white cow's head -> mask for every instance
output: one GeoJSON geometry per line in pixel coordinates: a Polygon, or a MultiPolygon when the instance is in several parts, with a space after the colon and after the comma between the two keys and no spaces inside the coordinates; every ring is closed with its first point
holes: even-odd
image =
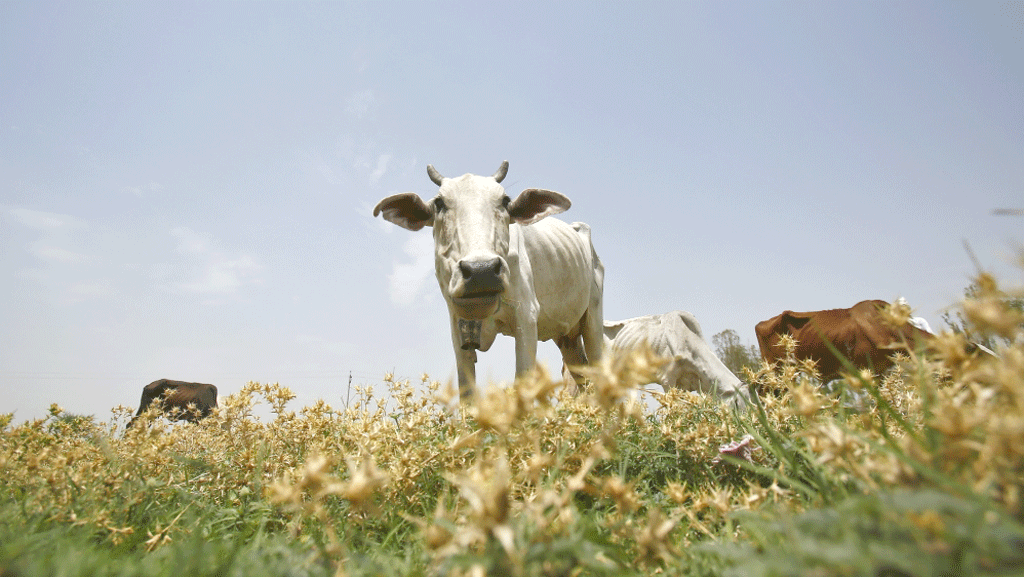
{"type": "Polygon", "coordinates": [[[445,178],[429,165],[427,169],[430,179],[439,186],[439,192],[428,204],[414,193],[403,193],[384,198],[373,210],[374,217],[382,213],[385,219],[404,228],[415,231],[432,225],[435,244],[435,267],[440,288],[460,318],[482,320],[496,311],[502,294],[509,288],[510,272],[508,263],[510,224],[528,225],[549,215],[563,212],[570,207],[570,200],[557,192],[538,189],[525,189],[514,201],[509,198],[500,184],[507,172],[508,164],[506,160],[494,175],[487,177],[469,174],[456,178],[445,178]]]}

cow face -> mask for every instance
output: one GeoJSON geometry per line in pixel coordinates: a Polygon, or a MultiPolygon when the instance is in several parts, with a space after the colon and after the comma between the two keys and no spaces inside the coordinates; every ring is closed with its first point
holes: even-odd
{"type": "Polygon", "coordinates": [[[458,316],[467,319],[483,319],[494,313],[510,285],[510,269],[508,261],[511,224],[528,225],[549,215],[565,211],[571,206],[568,198],[556,192],[537,189],[525,189],[514,201],[509,198],[500,184],[509,167],[506,160],[493,176],[487,177],[469,174],[456,178],[444,178],[432,166],[428,166],[428,175],[439,188],[438,194],[427,204],[414,193],[404,193],[383,199],[374,209],[374,216],[382,213],[385,219],[404,228],[415,231],[427,226],[433,227],[436,275],[442,292],[458,316]]]}

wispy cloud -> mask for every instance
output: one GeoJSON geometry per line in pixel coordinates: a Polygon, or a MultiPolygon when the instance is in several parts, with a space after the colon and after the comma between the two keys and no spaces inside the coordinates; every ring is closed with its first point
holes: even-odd
{"type": "Polygon", "coordinates": [[[190,292],[206,294],[231,294],[237,292],[239,288],[246,284],[257,284],[259,280],[256,275],[263,269],[251,256],[243,255],[239,258],[233,259],[225,259],[216,257],[207,262],[195,279],[191,282],[179,283],[179,287],[190,292]]]}
{"type": "Polygon", "coordinates": [[[294,151],[294,165],[304,174],[315,178],[321,178],[328,183],[334,185],[340,184],[340,179],[331,164],[330,158],[324,154],[323,149],[319,148],[313,148],[294,151]]]}
{"type": "Polygon", "coordinates": [[[384,175],[386,173],[388,164],[391,158],[391,154],[381,154],[378,158],[376,167],[370,176],[370,182],[373,184],[377,184],[384,175]]]}
{"type": "Polygon", "coordinates": [[[370,64],[369,51],[365,48],[360,47],[353,52],[352,59],[353,64],[357,72],[361,73],[369,69],[370,64]]]}
{"type": "Polygon", "coordinates": [[[123,192],[129,193],[140,197],[146,194],[159,192],[163,190],[164,186],[156,182],[151,182],[142,186],[127,186],[123,188],[123,192]]]}
{"type": "Polygon", "coordinates": [[[197,254],[205,252],[209,250],[213,242],[212,234],[206,233],[198,232],[186,227],[179,227],[172,229],[171,234],[179,241],[176,249],[179,253],[190,254],[197,254]]]}
{"type": "Polygon", "coordinates": [[[360,177],[360,179],[364,178],[372,185],[376,186],[387,173],[389,165],[393,158],[391,154],[386,152],[383,153],[366,149],[355,155],[351,160],[352,167],[360,177]]]}
{"type": "Polygon", "coordinates": [[[294,337],[294,342],[303,349],[309,352],[320,354],[332,358],[339,358],[348,355],[356,354],[356,348],[350,341],[338,340],[330,340],[317,335],[299,334],[294,337]]]}
{"type": "Polygon", "coordinates": [[[346,113],[358,119],[362,119],[366,117],[375,104],[375,99],[374,92],[370,89],[365,89],[354,94],[348,99],[345,110],[346,113]]]}
{"type": "Polygon", "coordinates": [[[88,300],[105,298],[114,294],[115,290],[112,284],[108,279],[88,281],[75,283],[68,287],[65,292],[63,300],[67,304],[72,304],[88,300]]]}
{"type": "Polygon", "coordinates": [[[378,186],[396,164],[401,168],[402,164],[397,162],[391,151],[383,150],[375,142],[369,141],[358,145],[351,139],[343,139],[338,142],[328,146],[317,146],[296,150],[293,154],[293,165],[304,175],[315,181],[323,181],[335,186],[344,185],[361,186],[368,182],[371,186],[378,186]]]}
{"type": "Polygon", "coordinates": [[[44,269],[38,268],[26,268],[17,271],[14,273],[15,277],[25,280],[42,283],[51,279],[51,273],[44,269]]]}
{"type": "Polygon", "coordinates": [[[85,254],[54,246],[41,242],[31,244],[28,251],[38,258],[48,262],[70,264],[82,264],[94,261],[95,257],[85,254]]]}
{"type": "Polygon", "coordinates": [[[7,211],[14,221],[33,231],[39,240],[25,244],[27,252],[36,258],[48,264],[83,264],[96,261],[96,257],[83,253],[74,246],[80,242],[73,241],[72,237],[90,229],[85,220],[69,215],[16,207],[7,211]]]}
{"type": "Polygon", "coordinates": [[[411,236],[403,248],[404,253],[410,258],[412,262],[395,262],[389,277],[389,289],[391,300],[398,305],[405,306],[413,304],[423,291],[427,282],[434,274],[434,247],[432,235],[428,234],[417,234],[411,236]]]}
{"type": "Polygon", "coordinates": [[[23,208],[15,208],[8,211],[11,216],[16,220],[23,225],[37,230],[50,231],[54,231],[62,229],[66,230],[72,228],[86,228],[86,221],[76,217],[63,214],[34,210],[23,208]]]}
{"type": "MultiPolygon", "coordinates": [[[[236,293],[244,286],[261,283],[260,272],[264,269],[254,255],[226,250],[208,233],[198,232],[186,227],[179,227],[172,230],[171,234],[179,241],[176,250],[179,254],[188,255],[188,262],[183,264],[182,276],[190,280],[174,282],[173,286],[177,289],[199,294],[224,296],[236,293]]],[[[156,265],[153,270],[154,276],[166,278],[174,274],[167,265],[156,265]]]]}
{"type": "Polygon", "coordinates": [[[5,211],[13,220],[23,226],[27,235],[36,237],[36,240],[28,240],[24,245],[27,253],[36,259],[32,265],[15,272],[15,277],[37,283],[53,298],[53,302],[61,306],[110,297],[116,291],[111,281],[101,276],[105,259],[82,251],[79,247],[94,245],[101,231],[80,218],[64,214],[20,208],[5,211]]]}

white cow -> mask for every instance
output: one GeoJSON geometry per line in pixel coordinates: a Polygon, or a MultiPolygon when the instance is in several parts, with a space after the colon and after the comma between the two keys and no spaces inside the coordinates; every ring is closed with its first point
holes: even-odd
{"type": "Polygon", "coordinates": [[[659,382],[666,392],[672,387],[712,394],[739,409],[745,409],[749,399],[746,385],[728,369],[714,353],[703,337],[700,326],[692,314],[684,311],[667,312],[619,321],[607,321],[603,324],[606,344],[612,354],[625,354],[647,344],[655,354],[670,359],[659,377],[659,382]]]}
{"type": "Polygon", "coordinates": [[[517,378],[535,367],[537,342],[554,339],[567,365],[578,366],[598,361],[602,353],[602,302],[604,269],[591,244],[589,226],[582,223],[569,224],[547,216],[568,210],[570,199],[554,191],[527,189],[511,201],[500,184],[509,169],[506,160],[495,174],[489,177],[467,174],[457,178],[444,178],[431,165],[427,168],[430,179],[439,186],[439,193],[428,203],[414,193],[403,193],[384,198],[372,213],[411,231],[433,226],[436,276],[450,313],[452,339],[456,357],[460,395],[465,398],[474,394],[476,350],[488,351],[498,332],[515,338],[517,378]]]}

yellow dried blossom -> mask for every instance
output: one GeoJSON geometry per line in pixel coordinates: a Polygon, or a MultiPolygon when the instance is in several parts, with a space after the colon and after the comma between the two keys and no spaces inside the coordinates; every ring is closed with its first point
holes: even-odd
{"type": "Polygon", "coordinates": [[[678,552],[672,543],[670,537],[672,531],[678,524],[679,518],[666,518],[658,508],[652,508],[648,515],[647,522],[636,537],[638,552],[638,559],[641,563],[652,564],[657,562],[664,563],[669,563],[678,556],[678,552]]]}
{"type": "Polygon", "coordinates": [[[634,490],[633,483],[628,483],[624,481],[619,477],[607,477],[604,482],[602,488],[603,493],[615,501],[616,505],[621,512],[631,512],[637,509],[640,504],[640,499],[634,490]]]}
{"type": "Polygon", "coordinates": [[[818,388],[808,380],[804,378],[798,386],[792,389],[791,396],[793,402],[793,406],[790,410],[791,414],[805,418],[813,417],[823,408],[831,404],[824,396],[819,393],[818,388]]]}
{"type": "Polygon", "coordinates": [[[685,483],[681,484],[677,482],[670,481],[667,484],[665,491],[666,495],[674,502],[681,505],[685,503],[689,497],[689,493],[685,483]]]}

